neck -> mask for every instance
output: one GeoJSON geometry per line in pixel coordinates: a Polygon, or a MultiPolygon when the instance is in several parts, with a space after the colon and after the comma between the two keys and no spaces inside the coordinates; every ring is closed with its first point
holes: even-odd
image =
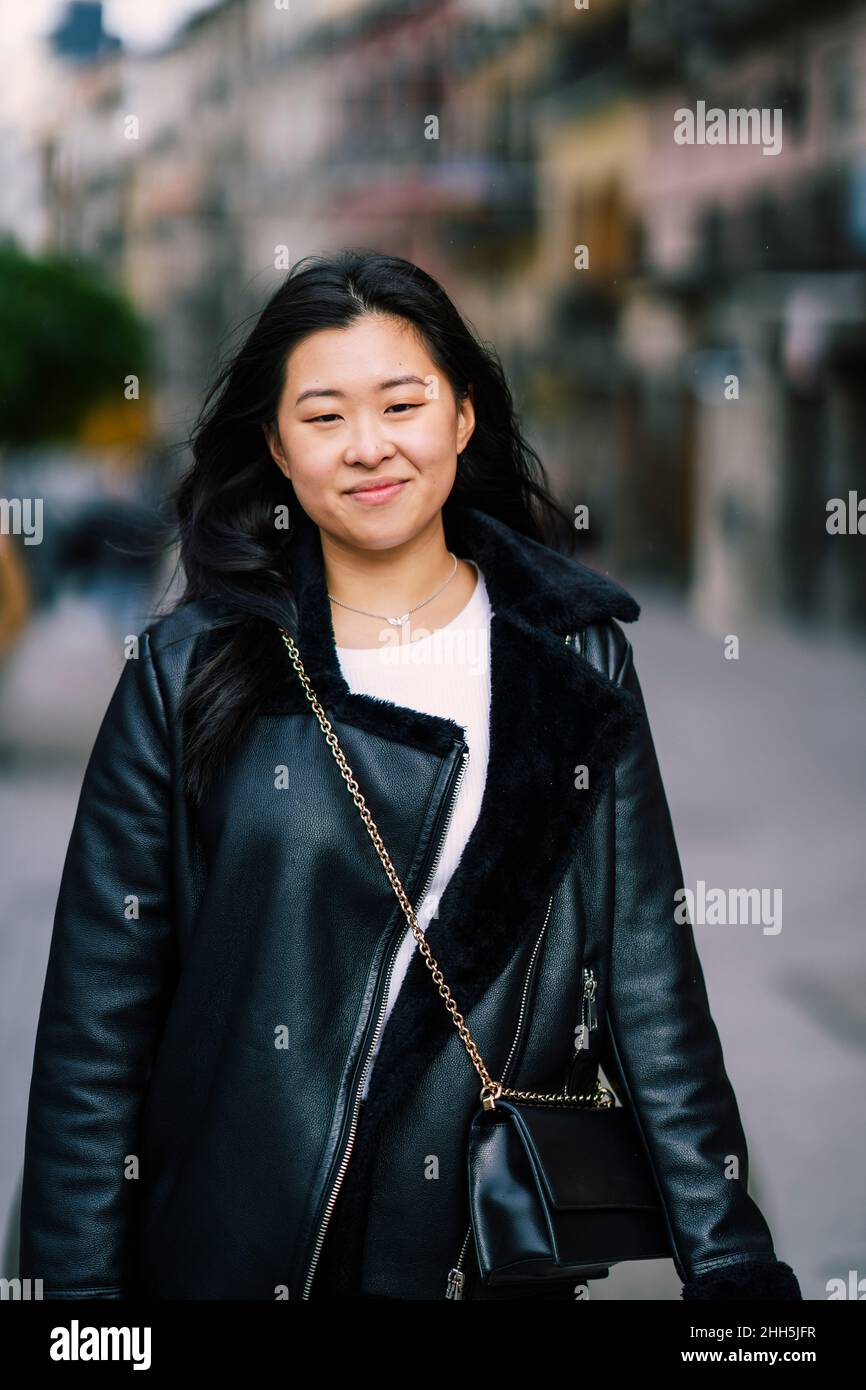
{"type": "Polygon", "coordinates": [[[327,591],[330,595],[346,604],[375,613],[401,613],[423,601],[452,574],[454,563],[447,548],[440,512],[422,532],[399,545],[383,549],[363,548],[351,545],[320,530],[327,591]]]}

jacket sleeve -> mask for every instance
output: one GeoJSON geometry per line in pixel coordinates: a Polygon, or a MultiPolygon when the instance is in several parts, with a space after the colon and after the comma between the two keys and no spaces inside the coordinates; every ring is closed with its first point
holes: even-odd
{"type": "Polygon", "coordinates": [[[639,725],[615,770],[615,895],[607,1042],[653,1166],[666,1213],[675,1264],[683,1284],[682,1296],[686,1301],[714,1299],[802,1299],[799,1284],[791,1267],[776,1258],[769,1226],[749,1193],[747,1145],[733,1089],[726,1073],[719,1036],[711,1014],[691,921],[676,921],[674,893],[684,882],[669,809],[630,644],[624,636],[625,650],[616,680],[639,700],[639,725]],[[727,1176],[732,1155],[739,1160],[739,1176],[727,1176]]]}
{"type": "Polygon", "coordinates": [[[141,635],[138,657],[127,659],[102,722],[86,770],[61,879],[36,1036],[26,1129],[20,1220],[20,1277],[43,1280],[44,1298],[130,1297],[138,1120],[172,977],[171,755],[166,716],[147,631],[141,635]]]}

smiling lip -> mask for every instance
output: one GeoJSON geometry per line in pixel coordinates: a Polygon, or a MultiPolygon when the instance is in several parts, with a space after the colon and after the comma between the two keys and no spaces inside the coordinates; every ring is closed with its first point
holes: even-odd
{"type": "Polygon", "coordinates": [[[395,496],[401,491],[407,480],[398,480],[390,482],[384,482],[380,485],[368,486],[352,491],[347,494],[355,499],[368,504],[373,504],[379,502],[384,502],[395,496]]]}

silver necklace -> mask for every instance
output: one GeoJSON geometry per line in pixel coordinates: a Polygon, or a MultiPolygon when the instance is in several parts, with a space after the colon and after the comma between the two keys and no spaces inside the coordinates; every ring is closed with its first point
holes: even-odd
{"type": "Polygon", "coordinates": [[[457,558],[450,550],[448,553],[454,561],[454,567],[451,574],[441,586],[437,589],[429,597],[400,616],[394,616],[371,613],[366,610],[355,608],[335,598],[328,593],[329,599],[338,605],[360,614],[373,617],[381,620],[385,620],[392,625],[401,627],[407,623],[410,615],[431,601],[450,583],[457,571],[457,558]]]}

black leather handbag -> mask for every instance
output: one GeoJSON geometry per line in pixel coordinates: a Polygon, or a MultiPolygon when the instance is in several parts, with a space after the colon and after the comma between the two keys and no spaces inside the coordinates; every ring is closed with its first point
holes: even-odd
{"type": "MultiPolygon", "coordinates": [[[[467,1157],[471,1229],[482,1282],[492,1288],[553,1285],[605,1276],[612,1265],[627,1261],[671,1257],[672,1249],[656,1184],[630,1109],[616,1105],[614,1095],[597,1081],[589,1094],[549,1094],[509,1089],[491,1078],[416,920],[414,912],[327,717],[312,688],[291,635],[281,627],[282,638],[423,955],[482,1082],[479,1107],[470,1124],[467,1157]]],[[[463,1274],[453,1270],[447,1297],[462,1298],[463,1274]]]]}

